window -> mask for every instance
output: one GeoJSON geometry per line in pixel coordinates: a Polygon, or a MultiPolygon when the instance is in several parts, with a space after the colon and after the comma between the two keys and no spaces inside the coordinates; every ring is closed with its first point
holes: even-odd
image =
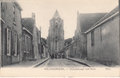
{"type": "Polygon", "coordinates": [[[102,27],[100,27],[100,38],[102,42],[102,27]]]}
{"type": "Polygon", "coordinates": [[[17,32],[16,31],[12,31],[12,55],[17,56],[18,52],[18,41],[16,40],[18,40],[17,36],[17,32]]]}
{"type": "Polygon", "coordinates": [[[29,36],[29,53],[31,50],[31,41],[29,36]]]}
{"type": "Polygon", "coordinates": [[[28,41],[27,45],[28,43],[28,52],[30,52],[30,47],[31,49],[30,45],[31,47],[30,41],[30,37],[28,36],[27,35],[28,41]]]}
{"type": "Polygon", "coordinates": [[[11,56],[11,30],[7,28],[7,56],[11,56]]]}
{"type": "Polygon", "coordinates": [[[13,14],[15,14],[15,5],[13,5],[13,14]]]}
{"type": "Polygon", "coordinates": [[[29,52],[29,45],[30,47],[29,42],[29,37],[27,35],[27,46],[28,44],[27,48],[27,52],[29,52]]]}
{"type": "Polygon", "coordinates": [[[13,24],[16,25],[15,20],[15,5],[13,5],[13,24]]]}
{"type": "Polygon", "coordinates": [[[25,52],[27,52],[27,36],[25,34],[25,52]]]}
{"type": "Polygon", "coordinates": [[[25,35],[25,52],[28,53],[30,52],[32,47],[30,46],[32,46],[31,39],[28,35],[25,35]]]}
{"type": "Polygon", "coordinates": [[[94,46],[94,31],[92,31],[91,34],[91,46],[94,46]]]}
{"type": "Polygon", "coordinates": [[[55,41],[55,49],[57,52],[57,41],[55,41]]]}
{"type": "Polygon", "coordinates": [[[2,1],[1,3],[1,11],[4,12],[5,10],[5,9],[2,1]]]}
{"type": "Polygon", "coordinates": [[[5,13],[7,9],[7,4],[5,2],[1,2],[1,16],[3,16],[4,18],[5,14],[5,13]]]}
{"type": "Polygon", "coordinates": [[[17,56],[18,52],[17,54],[18,51],[17,48],[18,50],[17,39],[18,41],[17,34],[15,31],[14,36],[14,45],[15,49],[14,53],[15,51],[14,56],[17,56]]]}
{"type": "Polygon", "coordinates": [[[55,24],[56,28],[58,28],[58,21],[56,21],[55,24]]]}
{"type": "Polygon", "coordinates": [[[56,28],[58,28],[58,24],[56,24],[56,28]]]}

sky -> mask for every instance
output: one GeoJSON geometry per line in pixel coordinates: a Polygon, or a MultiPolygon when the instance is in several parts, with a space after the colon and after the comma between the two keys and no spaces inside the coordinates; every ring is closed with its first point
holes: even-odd
{"type": "Polygon", "coordinates": [[[36,26],[40,29],[41,26],[41,30],[42,34],[41,32],[42,37],[47,38],[48,34],[48,31],[50,24],[49,25],[50,18],[51,20],[56,10],[58,10],[59,13],[61,18],[63,19],[64,23],[64,35],[65,33],[64,37],[65,39],[70,38],[72,38],[74,35],[76,29],[77,23],[77,12],[82,13],[97,13],[108,12],[115,8],[118,4],[118,0],[17,0],[18,2],[21,6],[23,10],[22,11],[22,16],[23,18],[28,17],[32,17],[32,13],[35,13],[36,17],[36,26]]]}

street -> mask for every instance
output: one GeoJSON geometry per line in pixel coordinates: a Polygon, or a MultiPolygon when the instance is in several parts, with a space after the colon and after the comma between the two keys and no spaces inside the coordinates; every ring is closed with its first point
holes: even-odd
{"type": "Polygon", "coordinates": [[[113,67],[114,66],[120,65],[120,48],[119,50],[120,44],[119,45],[120,39],[119,35],[120,37],[119,17],[120,13],[119,12],[119,6],[118,1],[116,1],[110,2],[109,0],[101,2],[96,1],[98,0],[92,0],[95,1],[91,5],[87,5],[90,9],[86,8],[86,2],[84,3],[80,2],[83,0],[76,1],[72,1],[66,5],[62,5],[68,3],[66,2],[59,2],[54,0],[49,2],[49,3],[43,0],[41,0],[36,5],[36,1],[32,0],[30,2],[30,4],[20,0],[7,0],[10,2],[4,2],[4,0],[0,2],[0,56],[0,67],[55,67],[82,67],[109,66],[113,67]],[[45,5],[41,5],[41,3],[46,3],[45,5]],[[106,7],[101,7],[101,5],[103,6],[104,5],[106,7]],[[32,7],[30,6],[34,4],[32,7]],[[73,5],[75,6],[70,6],[73,5]],[[26,14],[29,13],[28,15],[26,14]]]}
{"type": "Polygon", "coordinates": [[[86,66],[73,61],[65,59],[49,59],[48,61],[44,63],[37,67],[72,67],[73,65],[73,67],[77,66],[81,67],[85,67],[86,66]]]}

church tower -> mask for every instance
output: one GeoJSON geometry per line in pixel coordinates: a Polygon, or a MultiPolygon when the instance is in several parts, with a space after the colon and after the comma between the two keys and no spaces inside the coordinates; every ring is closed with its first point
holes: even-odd
{"type": "Polygon", "coordinates": [[[58,53],[64,46],[64,33],[63,24],[63,20],[61,19],[59,14],[57,10],[56,11],[53,17],[50,21],[50,24],[48,38],[48,45],[50,52],[51,56],[54,58],[58,58],[64,56],[64,54],[60,54],[58,53]]]}

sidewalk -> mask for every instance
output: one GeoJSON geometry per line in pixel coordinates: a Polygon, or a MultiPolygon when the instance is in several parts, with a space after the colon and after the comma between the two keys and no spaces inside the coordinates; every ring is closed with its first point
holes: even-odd
{"type": "Polygon", "coordinates": [[[86,64],[91,67],[108,67],[104,65],[96,62],[85,60],[77,58],[67,58],[72,60],[75,61],[81,62],[85,64],[86,64]]]}
{"type": "Polygon", "coordinates": [[[25,67],[32,68],[36,65],[43,62],[49,58],[44,58],[46,59],[39,59],[35,61],[23,61],[19,63],[14,64],[6,66],[4,67],[25,67]]]}

